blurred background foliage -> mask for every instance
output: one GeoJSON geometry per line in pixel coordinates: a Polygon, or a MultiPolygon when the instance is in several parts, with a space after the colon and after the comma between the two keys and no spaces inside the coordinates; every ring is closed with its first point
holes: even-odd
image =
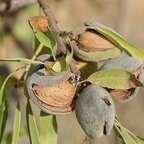
{"type": "MultiPolygon", "coordinates": [[[[143,14],[144,5],[143,0],[48,0],[48,3],[52,10],[55,16],[59,26],[61,30],[65,30],[69,31],[77,27],[82,25],[84,21],[89,20],[95,20],[100,22],[114,29],[123,36],[137,46],[144,49],[144,12],[143,14]]],[[[12,11],[8,13],[0,12],[0,58],[13,58],[20,57],[31,58],[33,54],[32,49],[32,45],[33,33],[28,23],[28,17],[35,16],[39,15],[39,7],[37,3],[35,4],[12,11]]],[[[123,125],[137,135],[144,137],[144,127],[143,123],[144,119],[144,90],[140,90],[136,98],[132,101],[128,103],[124,104],[120,104],[116,103],[116,110],[118,114],[123,125]]],[[[58,128],[58,144],[78,144],[85,139],[85,135],[78,124],[76,119],[74,113],[64,116],[57,116],[58,128]]],[[[21,73],[14,75],[13,80],[9,82],[8,97],[9,102],[10,100],[9,109],[9,118],[7,123],[6,130],[8,132],[12,129],[12,125],[14,116],[14,112],[16,101],[18,97],[20,98],[22,113],[22,124],[24,127],[26,122],[25,117],[25,108],[26,102],[22,87],[18,88],[17,92],[14,87],[16,81],[21,75],[21,73]]],[[[8,74],[20,67],[24,64],[14,63],[4,63],[0,62],[0,85],[8,74]]],[[[104,137],[96,141],[89,140],[91,144],[93,143],[100,144],[115,144],[120,143],[113,131],[110,136],[104,137]]],[[[29,139],[25,136],[26,130],[27,129],[23,128],[21,134],[22,136],[18,143],[27,144],[29,139]]],[[[39,110],[34,106],[35,113],[37,117],[37,121],[39,120],[38,118],[39,110]]],[[[2,10],[2,6],[0,4],[0,10],[2,10]]],[[[6,136],[10,136],[9,132],[6,136]]]]}

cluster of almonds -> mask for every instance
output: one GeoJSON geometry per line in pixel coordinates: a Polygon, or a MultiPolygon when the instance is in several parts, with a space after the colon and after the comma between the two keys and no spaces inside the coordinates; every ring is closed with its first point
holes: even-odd
{"type": "MultiPolygon", "coordinates": [[[[113,99],[124,102],[131,100],[136,94],[139,88],[135,88],[124,90],[106,89],[87,82],[86,83],[76,84],[79,82],[69,68],[65,71],[48,75],[45,74],[45,67],[40,64],[32,64],[27,74],[25,81],[25,92],[26,96],[30,97],[33,102],[41,109],[46,112],[50,114],[58,115],[70,113],[75,109],[76,116],[82,128],[88,136],[94,139],[101,137],[103,134],[108,135],[110,132],[113,126],[115,115],[115,108],[112,97],[113,99]]],[[[143,75],[141,67],[142,65],[141,61],[133,57],[128,56],[120,51],[121,50],[106,38],[92,29],[86,29],[84,33],[80,34],[75,41],[74,50],[74,57],[77,62],[77,67],[82,75],[80,75],[81,79],[79,80],[84,80],[92,73],[96,71],[111,69],[119,69],[126,70],[130,72],[135,75],[135,77],[142,81],[143,75]],[[100,67],[98,64],[98,62],[104,63],[100,67]]],[[[51,57],[46,54],[38,57],[37,60],[44,62],[47,61],[51,61],[51,57]]]]}

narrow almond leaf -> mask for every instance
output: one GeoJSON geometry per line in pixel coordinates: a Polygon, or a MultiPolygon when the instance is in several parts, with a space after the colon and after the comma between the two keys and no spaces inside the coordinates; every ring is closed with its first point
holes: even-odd
{"type": "MultiPolygon", "coordinates": [[[[72,52],[67,53],[66,57],[64,58],[63,56],[56,61],[52,68],[55,72],[61,72],[67,69],[72,60],[73,56],[73,48],[71,43],[71,51],[72,52]]],[[[68,42],[70,43],[72,42],[68,42]]]]}
{"type": "Polygon", "coordinates": [[[8,107],[6,99],[4,99],[1,104],[0,107],[1,105],[0,110],[0,144],[2,140],[3,139],[3,135],[4,133],[7,120],[8,116],[8,107]]]}
{"type": "Polygon", "coordinates": [[[27,103],[26,112],[27,122],[28,130],[30,141],[31,144],[40,144],[38,131],[36,123],[35,118],[32,111],[31,105],[29,101],[29,99],[27,103]]]}
{"type": "Polygon", "coordinates": [[[144,138],[142,138],[138,136],[137,135],[137,140],[136,138],[137,144],[144,144],[144,138]]]}
{"type": "Polygon", "coordinates": [[[116,133],[120,139],[123,144],[136,144],[136,143],[132,137],[126,132],[128,131],[125,131],[125,130],[121,124],[116,120],[115,121],[114,126],[116,133]]]}
{"type": "Polygon", "coordinates": [[[18,101],[15,111],[14,123],[13,130],[12,143],[13,144],[17,144],[18,142],[19,134],[20,134],[21,120],[21,113],[20,108],[19,101],[18,101]]]}
{"type": "Polygon", "coordinates": [[[73,41],[69,41],[71,40],[68,38],[66,38],[66,41],[69,45],[71,49],[71,52],[67,54],[66,59],[67,64],[69,65],[71,62],[73,58],[74,49],[75,45],[73,41]]]}
{"type": "Polygon", "coordinates": [[[57,142],[57,130],[56,117],[52,115],[50,115],[41,111],[40,118],[40,140],[41,144],[56,144],[57,142]]]}
{"type": "Polygon", "coordinates": [[[69,65],[71,63],[73,56],[73,52],[72,52],[68,54],[67,53],[66,60],[67,65],[69,65]]]}
{"type": "Polygon", "coordinates": [[[52,70],[56,72],[61,72],[65,70],[68,65],[66,62],[66,59],[63,57],[62,57],[58,59],[57,60],[54,65],[53,64],[52,70]]]}
{"type": "Polygon", "coordinates": [[[137,144],[131,136],[122,128],[121,130],[121,134],[125,143],[128,144],[137,144]]]}
{"type": "Polygon", "coordinates": [[[36,32],[38,33],[35,33],[36,38],[44,45],[49,48],[53,48],[55,45],[55,43],[53,42],[51,42],[50,38],[44,33],[40,32],[36,32]]]}
{"type": "Polygon", "coordinates": [[[6,86],[10,78],[13,76],[14,72],[10,74],[9,74],[4,81],[0,89],[0,144],[2,140],[2,139],[6,124],[8,115],[8,107],[7,103],[6,94],[5,89],[6,91],[6,86]]]}
{"type": "Polygon", "coordinates": [[[42,62],[38,61],[36,61],[24,58],[16,58],[12,59],[0,59],[0,61],[11,62],[22,62],[30,65],[31,64],[44,64],[42,62]]]}
{"type": "Polygon", "coordinates": [[[44,16],[34,16],[36,17],[32,17],[29,19],[29,23],[31,27],[34,32],[35,35],[33,43],[33,48],[34,52],[36,51],[40,43],[42,43],[44,46],[41,52],[41,54],[46,54],[44,53],[52,54],[52,55],[55,59],[55,55],[53,50],[52,50],[55,46],[56,45],[56,41],[55,37],[53,33],[50,29],[48,23],[48,18],[44,16]]]}
{"type": "Polygon", "coordinates": [[[40,32],[36,32],[35,35],[36,37],[39,41],[41,43],[45,46],[51,50],[52,55],[54,59],[56,59],[55,56],[55,52],[54,54],[53,48],[55,47],[56,43],[55,37],[54,37],[52,32],[50,30],[44,33],[40,32]]]}
{"type": "Polygon", "coordinates": [[[133,75],[129,72],[124,70],[112,69],[110,70],[102,70],[94,73],[89,76],[87,80],[92,83],[102,87],[105,87],[113,89],[128,89],[137,87],[142,86],[144,85],[134,77],[136,76],[133,75]]]}
{"type": "Polygon", "coordinates": [[[14,73],[12,73],[8,75],[4,81],[0,89],[0,108],[2,106],[2,102],[5,96],[5,91],[6,85],[8,81],[12,76],[14,73]]]}
{"type": "MultiPolygon", "coordinates": [[[[11,131],[7,132],[5,132],[5,133],[2,140],[2,144],[7,144],[11,143],[13,132],[11,131]]],[[[24,127],[23,124],[20,128],[19,138],[20,137],[27,136],[28,133],[27,128],[24,124],[24,127]]]]}
{"type": "Polygon", "coordinates": [[[48,18],[45,16],[33,16],[35,17],[30,17],[29,19],[29,23],[32,28],[34,32],[46,32],[47,31],[48,23],[48,18]]]}

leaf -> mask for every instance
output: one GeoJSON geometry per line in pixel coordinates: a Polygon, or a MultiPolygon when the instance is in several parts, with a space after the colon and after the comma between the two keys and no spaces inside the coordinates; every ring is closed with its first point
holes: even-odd
{"type": "Polygon", "coordinates": [[[116,131],[117,134],[121,140],[122,143],[127,144],[136,144],[136,143],[133,138],[129,135],[123,126],[115,119],[114,127],[116,131]]]}
{"type": "Polygon", "coordinates": [[[1,143],[5,129],[6,124],[8,116],[8,107],[6,99],[4,99],[1,104],[0,107],[0,143],[1,143]]]}
{"type": "Polygon", "coordinates": [[[24,58],[16,58],[12,59],[0,59],[0,61],[11,62],[23,62],[30,65],[31,64],[44,64],[42,62],[38,61],[36,61],[24,58]]]}
{"type": "Polygon", "coordinates": [[[86,25],[90,26],[91,29],[95,29],[96,31],[100,33],[106,37],[116,45],[127,53],[133,56],[133,57],[137,57],[138,58],[144,62],[144,51],[141,51],[143,50],[137,48],[137,47],[133,45],[129,42],[123,38],[123,37],[118,34],[113,30],[99,23],[95,22],[91,22],[91,25],[90,23],[86,25]]]}
{"type": "Polygon", "coordinates": [[[8,115],[8,108],[6,96],[5,92],[6,86],[9,80],[12,76],[14,73],[14,72],[10,74],[9,74],[4,81],[0,89],[0,144],[2,140],[2,139],[6,124],[8,115]]]}
{"type": "Polygon", "coordinates": [[[137,144],[144,144],[144,138],[142,138],[138,136],[137,135],[137,140],[136,138],[137,144]]]}
{"type": "Polygon", "coordinates": [[[89,76],[87,80],[92,83],[102,87],[105,87],[113,89],[127,89],[134,88],[139,86],[143,86],[143,84],[135,78],[136,77],[129,72],[124,70],[112,69],[110,70],[102,70],[94,73],[89,76]]]}
{"type": "Polygon", "coordinates": [[[123,139],[126,144],[136,144],[136,143],[132,137],[123,129],[121,129],[121,134],[123,139]]]}
{"type": "Polygon", "coordinates": [[[66,59],[63,57],[62,57],[58,59],[55,63],[52,68],[53,71],[57,72],[61,72],[66,69],[66,67],[69,65],[66,63],[66,59]]]}
{"type": "Polygon", "coordinates": [[[26,111],[27,123],[29,135],[30,141],[31,144],[40,144],[38,131],[36,123],[35,118],[32,111],[30,102],[29,101],[28,99],[27,104],[26,111]]]}
{"type": "Polygon", "coordinates": [[[56,117],[52,115],[50,115],[42,111],[41,110],[40,119],[40,142],[43,144],[43,143],[48,144],[56,144],[57,142],[57,130],[56,117]]]}
{"type": "Polygon", "coordinates": [[[19,102],[18,101],[15,111],[14,123],[13,130],[12,143],[13,144],[17,144],[18,142],[19,134],[20,134],[21,120],[21,114],[19,102]]]}
{"type": "Polygon", "coordinates": [[[41,43],[45,46],[49,48],[50,48],[50,49],[52,53],[53,58],[55,59],[55,55],[53,50],[54,46],[55,48],[56,42],[55,38],[53,34],[50,30],[44,33],[40,32],[36,32],[35,35],[36,37],[40,42],[41,43]]]}
{"type": "Polygon", "coordinates": [[[4,81],[0,89],[0,109],[2,106],[2,102],[4,98],[5,94],[5,91],[6,85],[8,81],[12,76],[14,73],[12,73],[8,75],[4,81]]]}
{"type": "Polygon", "coordinates": [[[38,55],[40,55],[44,54],[48,54],[52,55],[51,50],[52,49],[50,49],[43,45],[43,46],[40,51],[38,49],[40,45],[40,43],[38,39],[37,39],[35,35],[32,42],[32,47],[35,54],[36,52],[38,57],[38,55]],[[38,50],[39,53],[37,53],[37,51],[38,50]]]}
{"type": "Polygon", "coordinates": [[[35,34],[34,40],[33,42],[33,46],[34,52],[36,51],[38,46],[39,46],[40,42],[41,43],[46,47],[43,47],[41,54],[46,54],[46,53],[50,54],[52,54],[52,55],[54,58],[55,60],[55,55],[53,49],[54,48],[56,44],[56,40],[54,35],[52,31],[50,29],[48,25],[48,18],[44,16],[34,16],[36,17],[32,17],[29,19],[29,23],[33,30],[35,34]],[[51,50],[51,53],[50,52],[51,50]]]}
{"type": "Polygon", "coordinates": [[[67,69],[73,58],[73,49],[72,47],[72,51],[67,53],[66,57],[63,56],[56,61],[52,68],[55,72],[61,72],[67,69]]]}
{"type": "Polygon", "coordinates": [[[74,49],[75,45],[75,43],[68,38],[66,38],[67,45],[68,43],[71,49],[71,53],[70,51],[66,56],[66,63],[69,65],[71,62],[73,58],[74,49]]]}
{"type": "Polygon", "coordinates": [[[43,32],[47,31],[48,23],[48,18],[45,16],[36,16],[29,18],[29,23],[32,28],[34,32],[43,32]]]}
{"type": "MultiPolygon", "coordinates": [[[[2,140],[2,144],[7,144],[11,143],[12,137],[13,132],[11,131],[7,132],[5,132],[5,133],[2,140]]],[[[20,129],[19,137],[27,136],[28,132],[27,131],[27,127],[25,126],[21,126],[20,129]]]]}
{"type": "Polygon", "coordinates": [[[49,48],[53,48],[55,45],[55,43],[53,42],[51,42],[50,38],[45,34],[47,33],[38,32],[36,33],[35,34],[36,37],[40,42],[41,43],[44,45],[49,48]]]}

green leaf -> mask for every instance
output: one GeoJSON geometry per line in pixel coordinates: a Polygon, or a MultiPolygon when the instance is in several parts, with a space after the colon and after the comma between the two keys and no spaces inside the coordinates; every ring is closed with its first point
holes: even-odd
{"type": "Polygon", "coordinates": [[[63,56],[56,61],[52,68],[55,72],[61,72],[67,69],[73,58],[73,49],[71,46],[72,51],[67,53],[66,57],[63,56]]]}
{"type": "Polygon", "coordinates": [[[6,99],[4,99],[1,104],[0,107],[0,143],[1,143],[5,129],[6,124],[8,116],[8,107],[6,99]]]}
{"type": "MultiPolygon", "coordinates": [[[[13,132],[11,131],[7,132],[5,132],[5,133],[2,140],[2,144],[7,144],[11,143],[13,132]]],[[[20,130],[19,137],[22,138],[23,136],[27,136],[28,132],[27,131],[27,127],[22,125],[20,128],[20,130]]]]}
{"type": "Polygon", "coordinates": [[[53,48],[55,45],[56,44],[52,41],[51,40],[46,34],[47,33],[40,32],[36,32],[35,35],[36,37],[40,42],[41,43],[47,47],[49,48],[53,48]]]}
{"type": "Polygon", "coordinates": [[[144,62],[144,51],[141,51],[143,50],[137,48],[137,47],[133,45],[129,42],[123,38],[123,37],[118,34],[113,30],[103,25],[96,22],[93,22],[93,24],[88,26],[92,26],[91,28],[96,30],[96,31],[100,33],[106,37],[120,48],[126,52],[127,53],[133,56],[133,57],[137,57],[138,58],[144,62]]]}
{"type": "Polygon", "coordinates": [[[144,138],[142,138],[138,136],[137,135],[137,139],[136,137],[137,144],[144,144],[144,138]]]}
{"type": "Polygon", "coordinates": [[[19,135],[20,131],[21,123],[21,114],[19,102],[18,101],[15,111],[14,123],[13,130],[12,143],[13,144],[17,144],[18,142],[19,135]]]}
{"type": "Polygon", "coordinates": [[[67,65],[68,66],[66,62],[66,59],[63,57],[62,57],[58,59],[55,63],[52,68],[53,71],[57,72],[61,72],[66,69],[67,65]]]}
{"type": "Polygon", "coordinates": [[[56,43],[56,42],[55,38],[53,34],[50,30],[44,33],[42,32],[36,32],[35,35],[36,37],[39,41],[41,43],[45,46],[49,48],[51,51],[53,58],[56,59],[55,56],[53,49],[55,47],[56,43]]]}
{"type": "Polygon", "coordinates": [[[126,144],[136,144],[136,143],[132,137],[122,128],[121,130],[121,134],[123,139],[126,144]]]}
{"type": "Polygon", "coordinates": [[[8,75],[4,81],[0,89],[0,144],[2,140],[2,139],[6,124],[8,115],[8,107],[7,103],[6,94],[5,89],[6,91],[6,86],[9,80],[12,76],[14,73],[12,73],[8,75]]]}
{"type": "Polygon", "coordinates": [[[22,62],[30,65],[31,64],[44,64],[42,62],[38,61],[36,61],[24,58],[16,58],[12,59],[0,59],[0,61],[9,62],[22,62]]]}
{"type": "Polygon", "coordinates": [[[32,42],[32,47],[34,52],[36,55],[37,56],[44,54],[48,54],[52,55],[51,50],[52,49],[50,49],[43,45],[43,46],[39,52],[38,47],[39,49],[40,43],[39,41],[36,37],[35,35],[32,42]],[[38,50],[38,53],[37,51],[38,50]]]}
{"type": "Polygon", "coordinates": [[[66,43],[69,44],[70,48],[71,48],[71,52],[69,52],[66,56],[66,63],[69,65],[71,62],[73,58],[74,49],[75,45],[76,44],[67,37],[66,39],[66,43]]]}
{"type": "Polygon", "coordinates": [[[4,100],[5,95],[5,91],[6,85],[8,81],[12,76],[14,73],[12,73],[8,75],[4,81],[0,89],[0,107],[1,109],[3,98],[4,100]]]}
{"type": "Polygon", "coordinates": [[[41,144],[45,143],[46,144],[56,144],[57,142],[57,130],[56,117],[52,115],[50,115],[41,111],[40,118],[40,140],[41,144]]]}
{"type": "Polygon", "coordinates": [[[102,87],[105,87],[113,89],[127,89],[134,88],[139,86],[143,86],[143,84],[135,78],[136,77],[129,72],[124,70],[113,69],[111,70],[102,70],[94,73],[89,76],[87,80],[92,83],[102,87]]]}
{"type": "Polygon", "coordinates": [[[39,142],[40,144],[38,131],[36,123],[35,118],[32,111],[30,102],[29,101],[28,99],[26,110],[27,123],[29,135],[30,141],[31,144],[39,144],[39,142]]]}

